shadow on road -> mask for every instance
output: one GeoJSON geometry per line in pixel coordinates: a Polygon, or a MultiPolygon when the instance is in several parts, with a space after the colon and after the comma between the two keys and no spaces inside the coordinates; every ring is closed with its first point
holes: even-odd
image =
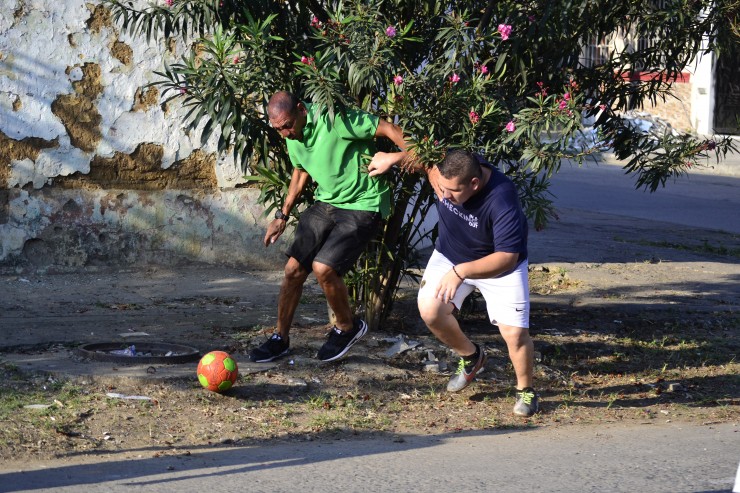
{"type": "MultiPolygon", "coordinates": [[[[337,475],[351,474],[351,470],[365,458],[384,454],[411,452],[443,446],[450,438],[500,435],[524,432],[526,428],[516,430],[472,432],[424,436],[380,433],[359,433],[346,437],[333,433],[305,436],[292,436],[278,442],[268,441],[241,446],[220,445],[201,447],[188,447],[188,452],[179,452],[169,447],[149,447],[142,449],[126,449],[118,454],[107,452],[96,462],[94,454],[85,454],[77,457],[75,453],[62,457],[42,469],[0,473],[0,491],[7,492],[37,490],[45,490],[49,488],[76,487],[83,491],[94,486],[100,487],[108,483],[120,485],[122,489],[148,487],[155,491],[173,491],[179,482],[208,479],[216,486],[221,476],[257,472],[269,472],[277,477],[291,474],[290,469],[296,466],[309,466],[325,462],[337,461],[337,475]],[[64,461],[84,461],[84,463],[65,464],[64,461]],[[115,459],[116,455],[123,455],[127,458],[115,459]]],[[[244,491],[279,491],[280,487],[261,485],[244,486],[244,491]]],[[[296,492],[300,490],[302,481],[310,478],[292,477],[296,492]]],[[[325,485],[327,491],[333,490],[330,482],[325,485]]],[[[383,472],[378,470],[379,480],[383,472]]],[[[368,491],[374,488],[368,484],[368,491]]]]}

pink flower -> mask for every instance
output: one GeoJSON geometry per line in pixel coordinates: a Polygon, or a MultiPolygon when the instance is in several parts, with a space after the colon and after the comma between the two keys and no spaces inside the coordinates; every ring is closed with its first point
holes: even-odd
{"type": "Polygon", "coordinates": [[[511,120],[506,124],[505,129],[508,132],[513,132],[516,130],[516,126],[514,120],[511,120]]]}
{"type": "Polygon", "coordinates": [[[567,93],[564,93],[563,98],[566,102],[567,101],[571,99],[571,96],[569,92],[565,92],[567,93]]]}
{"type": "Polygon", "coordinates": [[[485,74],[488,73],[488,69],[486,65],[482,65],[480,68],[480,70],[481,74],[485,74]]]}
{"type": "Polygon", "coordinates": [[[480,115],[478,114],[473,110],[472,109],[469,113],[469,117],[471,122],[474,124],[478,123],[480,120],[480,115]]]}
{"type": "Polygon", "coordinates": [[[460,81],[460,78],[458,74],[454,73],[452,74],[454,75],[450,76],[449,80],[454,84],[460,81]]]}
{"type": "Polygon", "coordinates": [[[181,86],[179,90],[180,94],[185,94],[187,91],[187,86],[181,86]]]}
{"type": "Polygon", "coordinates": [[[561,110],[564,110],[567,106],[567,100],[563,99],[564,100],[560,100],[558,104],[558,108],[561,110]]]}
{"type": "Polygon", "coordinates": [[[400,75],[396,75],[393,79],[393,83],[398,86],[400,86],[403,82],[403,77],[400,75]]]}
{"type": "Polygon", "coordinates": [[[315,28],[316,28],[320,27],[321,23],[319,20],[316,16],[313,16],[311,20],[311,26],[315,28]]]}
{"type": "Polygon", "coordinates": [[[510,35],[512,30],[512,26],[511,25],[503,24],[499,24],[497,29],[498,31],[501,35],[502,40],[504,40],[504,41],[508,39],[510,35]]]}
{"type": "Polygon", "coordinates": [[[171,7],[173,5],[174,1],[175,0],[164,0],[165,5],[168,5],[166,6],[171,7]]]}
{"type": "Polygon", "coordinates": [[[604,104],[600,104],[599,107],[603,112],[606,108],[606,105],[604,104]]]}
{"type": "Polygon", "coordinates": [[[240,60],[238,56],[235,56],[233,59],[233,63],[235,64],[239,63],[240,60]]]}
{"type": "Polygon", "coordinates": [[[308,64],[309,62],[309,58],[305,56],[302,56],[301,58],[301,62],[305,64],[308,64]]]}
{"type": "Polygon", "coordinates": [[[396,36],[396,30],[394,26],[388,26],[385,32],[388,37],[392,37],[391,38],[396,36]]]}
{"type": "Polygon", "coordinates": [[[545,87],[543,82],[538,82],[535,84],[539,87],[540,91],[535,94],[537,95],[541,95],[542,97],[546,97],[547,95],[547,88],[545,87]]]}

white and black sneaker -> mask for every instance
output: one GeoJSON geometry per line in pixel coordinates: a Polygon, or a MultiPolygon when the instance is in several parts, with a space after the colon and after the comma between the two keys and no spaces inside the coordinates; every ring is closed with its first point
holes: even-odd
{"type": "Polygon", "coordinates": [[[347,331],[343,331],[334,326],[330,331],[326,342],[319,351],[317,356],[319,360],[326,362],[337,360],[346,354],[353,345],[367,333],[368,327],[365,321],[361,319],[356,319],[354,323],[353,328],[347,331]]]}
{"type": "Polygon", "coordinates": [[[275,333],[261,345],[251,351],[249,357],[251,361],[259,363],[270,362],[289,353],[289,341],[284,340],[279,334],[275,333]]]}

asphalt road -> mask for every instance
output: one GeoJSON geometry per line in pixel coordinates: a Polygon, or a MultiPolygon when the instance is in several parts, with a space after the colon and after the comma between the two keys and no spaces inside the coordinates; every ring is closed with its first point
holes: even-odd
{"type": "Polygon", "coordinates": [[[694,173],[666,182],[666,186],[652,193],[635,187],[636,177],[626,175],[620,165],[604,163],[597,165],[589,163],[580,168],[576,165],[564,164],[558,174],[553,177],[550,191],[555,195],[554,205],[562,211],[571,209],[671,223],[684,226],[720,230],[732,233],[740,233],[740,176],[727,174],[694,173]]]}
{"type": "Polygon", "coordinates": [[[728,492],[732,490],[740,456],[740,429],[736,424],[686,425],[665,423],[624,427],[617,424],[605,426],[569,426],[553,429],[512,430],[432,436],[398,436],[325,442],[296,442],[190,451],[186,454],[156,456],[153,450],[133,450],[103,457],[50,461],[38,469],[0,464],[0,492],[40,491],[51,492],[207,492],[212,491],[277,492],[450,492],[454,491],[521,492],[728,492]]]}

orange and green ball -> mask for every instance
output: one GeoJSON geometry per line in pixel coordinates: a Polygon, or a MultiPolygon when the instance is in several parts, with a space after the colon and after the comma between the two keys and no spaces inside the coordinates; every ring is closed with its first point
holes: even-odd
{"type": "Polygon", "coordinates": [[[198,380],[203,387],[214,392],[223,392],[231,388],[235,382],[238,376],[238,367],[236,361],[227,353],[223,351],[211,351],[203,356],[198,364],[197,371],[198,380]]]}

